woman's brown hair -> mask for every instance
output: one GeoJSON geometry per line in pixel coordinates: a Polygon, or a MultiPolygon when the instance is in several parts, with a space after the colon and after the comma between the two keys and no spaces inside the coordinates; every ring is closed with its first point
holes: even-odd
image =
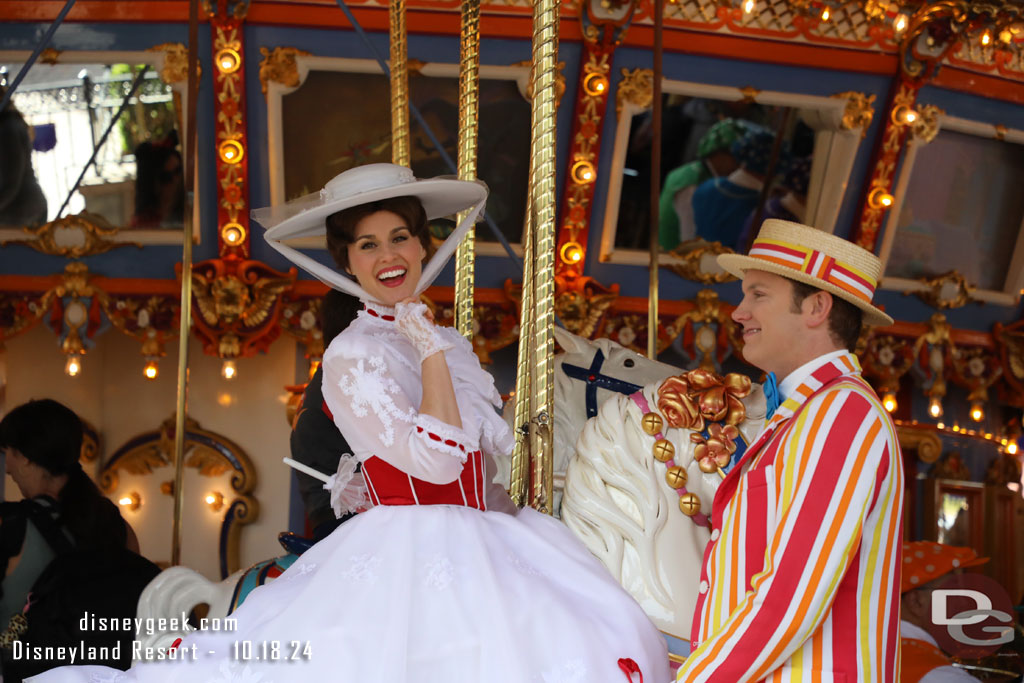
{"type": "Polygon", "coordinates": [[[337,265],[345,272],[349,272],[348,246],[355,242],[355,230],[360,221],[368,216],[381,211],[387,211],[400,217],[409,229],[412,235],[420,241],[429,256],[433,251],[426,214],[419,199],[412,196],[402,196],[375,201],[348,208],[330,215],[326,219],[327,247],[337,265]]]}

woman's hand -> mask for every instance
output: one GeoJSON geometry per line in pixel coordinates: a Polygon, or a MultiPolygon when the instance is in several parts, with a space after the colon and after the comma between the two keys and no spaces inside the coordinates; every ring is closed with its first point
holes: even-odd
{"type": "Polygon", "coordinates": [[[452,348],[453,344],[442,336],[433,321],[433,316],[428,307],[416,298],[411,298],[399,302],[396,306],[396,320],[398,329],[411,343],[418,353],[421,362],[438,353],[452,348]]]}

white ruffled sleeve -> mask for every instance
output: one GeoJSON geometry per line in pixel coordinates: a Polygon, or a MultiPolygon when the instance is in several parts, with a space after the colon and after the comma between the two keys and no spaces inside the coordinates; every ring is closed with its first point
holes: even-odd
{"type": "Polygon", "coordinates": [[[414,477],[435,484],[450,483],[458,478],[468,454],[479,449],[478,441],[463,430],[417,411],[421,396],[409,396],[396,378],[397,373],[414,372],[413,368],[403,363],[379,340],[359,335],[344,335],[348,338],[340,345],[333,343],[324,358],[323,396],[335,423],[358,458],[365,460],[375,455],[414,477]]]}

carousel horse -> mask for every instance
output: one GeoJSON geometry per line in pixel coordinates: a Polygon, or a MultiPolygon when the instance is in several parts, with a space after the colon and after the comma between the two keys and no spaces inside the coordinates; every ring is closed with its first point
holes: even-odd
{"type": "Polygon", "coordinates": [[[697,596],[704,549],[709,540],[711,503],[726,469],[731,467],[763,426],[766,402],[761,388],[742,375],[731,374],[724,377],[704,370],[696,370],[648,384],[630,396],[615,395],[601,406],[597,416],[585,424],[566,475],[561,518],[633,596],[667,637],[671,653],[688,653],[691,622],[697,596]]]}
{"type": "MultiPolygon", "coordinates": [[[[576,441],[587,420],[597,415],[600,405],[612,396],[633,394],[643,386],[681,372],[679,368],[650,359],[606,338],[590,340],[556,327],[553,334],[564,352],[555,356],[553,459],[556,516],[564,483],[566,469],[575,452],[576,441]]],[[[511,464],[510,457],[495,457],[499,472],[497,481],[509,489],[511,464]]],[[[514,400],[505,405],[505,418],[514,429],[514,400]]]]}

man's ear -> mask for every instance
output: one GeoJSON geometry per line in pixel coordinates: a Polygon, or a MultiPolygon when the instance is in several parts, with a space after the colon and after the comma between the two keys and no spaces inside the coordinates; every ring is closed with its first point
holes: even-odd
{"type": "Polygon", "coordinates": [[[827,324],[829,316],[833,306],[833,295],[827,292],[820,290],[804,298],[801,307],[802,311],[807,320],[808,326],[813,327],[817,327],[823,324],[827,324]]]}

